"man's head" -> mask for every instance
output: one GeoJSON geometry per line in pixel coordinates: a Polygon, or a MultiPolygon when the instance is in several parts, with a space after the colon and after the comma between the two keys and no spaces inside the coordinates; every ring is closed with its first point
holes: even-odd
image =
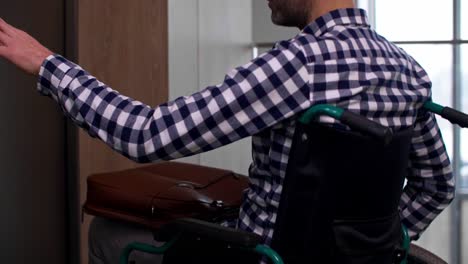
{"type": "Polygon", "coordinates": [[[340,8],[345,8],[354,7],[354,0],[267,0],[269,6],[272,11],[271,19],[274,24],[282,26],[303,28],[320,16],[333,10],[340,8]]]}
{"type": "Polygon", "coordinates": [[[291,27],[295,27],[302,28],[307,25],[310,9],[310,5],[312,1],[306,0],[268,0],[268,4],[272,12],[271,17],[273,23],[277,25],[291,27]]]}

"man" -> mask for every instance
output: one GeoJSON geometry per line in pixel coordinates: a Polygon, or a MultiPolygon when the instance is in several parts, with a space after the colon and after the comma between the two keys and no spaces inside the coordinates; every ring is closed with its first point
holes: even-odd
{"type": "MultiPolygon", "coordinates": [[[[453,200],[454,184],[449,160],[434,115],[418,110],[431,96],[431,83],[425,71],[409,55],[370,29],[365,12],[354,8],[353,0],[269,0],[268,4],[272,11],[272,21],[278,25],[299,27],[302,31],[295,38],[277,43],[274,48],[245,65],[230,72],[221,84],[153,108],[121,95],[100,82],[80,67],[60,56],[54,54],[25,33],[1,21],[0,26],[0,55],[11,61],[25,71],[39,76],[38,90],[44,95],[52,97],[75,123],[122,154],[138,162],[174,159],[214,149],[252,135],[253,161],[249,171],[251,187],[245,196],[239,217],[238,228],[259,234],[268,245],[271,241],[293,133],[298,114],[315,104],[328,103],[345,108],[397,130],[413,126],[415,130],[411,148],[408,182],[401,198],[400,213],[402,222],[409,230],[412,239],[417,239],[433,220],[453,200]]],[[[99,242],[105,237],[93,237],[91,242],[99,244],[90,253],[98,256],[93,263],[112,263],[119,252],[99,242]]],[[[100,229],[113,223],[100,222],[93,227],[100,229]]],[[[121,227],[129,233],[133,233],[132,227],[121,227]]],[[[138,230],[134,232],[144,236],[145,231],[138,230]]]]}

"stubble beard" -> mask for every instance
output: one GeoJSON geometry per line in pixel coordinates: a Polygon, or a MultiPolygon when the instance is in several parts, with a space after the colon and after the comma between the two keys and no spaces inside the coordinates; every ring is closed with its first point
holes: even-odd
{"type": "Polygon", "coordinates": [[[273,6],[271,9],[272,13],[271,14],[271,19],[274,24],[279,26],[292,27],[296,27],[301,29],[307,25],[307,13],[306,8],[292,8],[286,4],[287,5],[281,6],[273,6]]]}

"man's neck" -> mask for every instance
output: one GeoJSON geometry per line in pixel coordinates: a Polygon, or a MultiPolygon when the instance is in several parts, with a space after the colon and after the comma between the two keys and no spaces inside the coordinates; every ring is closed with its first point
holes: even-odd
{"type": "Polygon", "coordinates": [[[355,5],[353,0],[313,0],[313,7],[311,8],[311,12],[309,16],[308,22],[311,23],[317,19],[318,18],[332,11],[337,9],[348,8],[355,8],[355,5]]]}

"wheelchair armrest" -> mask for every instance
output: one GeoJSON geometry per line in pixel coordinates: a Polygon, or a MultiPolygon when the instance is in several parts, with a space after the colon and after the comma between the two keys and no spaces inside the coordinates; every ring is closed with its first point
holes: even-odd
{"type": "Polygon", "coordinates": [[[249,248],[254,248],[263,241],[261,237],[255,234],[240,230],[224,227],[217,224],[211,223],[205,221],[189,218],[182,218],[184,219],[179,219],[171,223],[165,225],[155,234],[157,240],[166,241],[179,234],[182,236],[189,235],[216,241],[222,241],[231,245],[232,246],[237,246],[249,248]]]}

